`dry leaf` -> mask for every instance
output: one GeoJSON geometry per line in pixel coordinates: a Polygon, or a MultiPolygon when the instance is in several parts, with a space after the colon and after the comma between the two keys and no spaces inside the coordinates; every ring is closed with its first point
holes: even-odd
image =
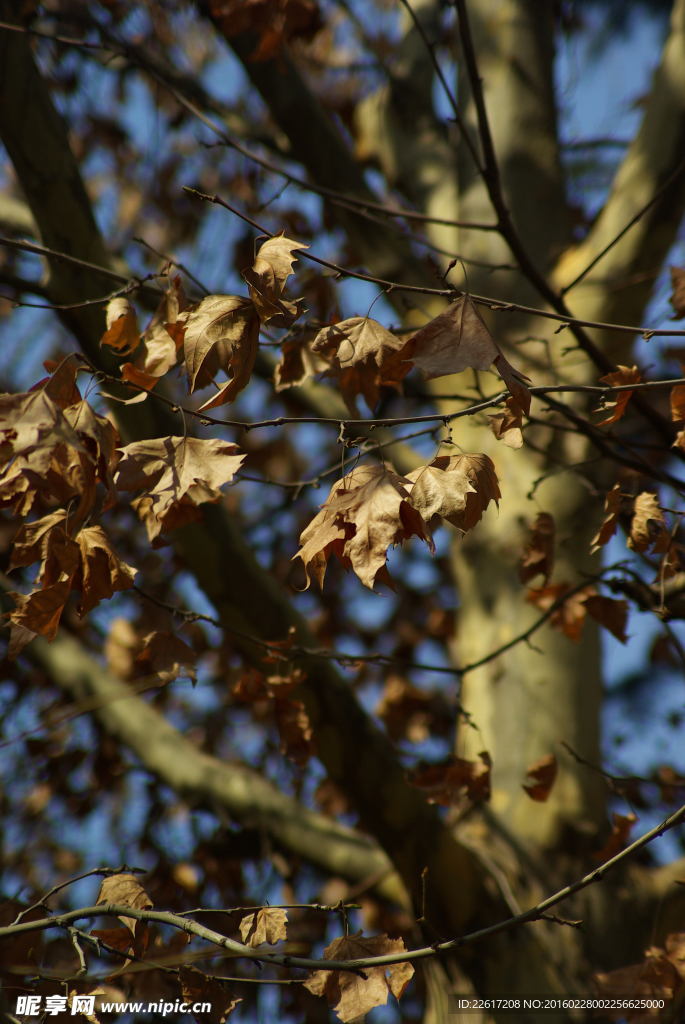
{"type": "Polygon", "coordinates": [[[184,318],[184,355],[190,393],[206,387],[213,382],[217,373],[222,370],[229,378],[229,382],[221,387],[218,393],[200,408],[207,409],[233,401],[249,382],[258,350],[259,322],[252,303],[243,297],[226,295],[210,295],[188,310],[184,318]]]}
{"type": "Polygon", "coordinates": [[[46,360],[43,365],[50,375],[29,389],[31,393],[42,389],[60,409],[64,409],[81,401],[81,396],[76,383],[77,369],[70,356],[58,362],[51,360],[46,360]]]}
{"type": "Polygon", "coordinates": [[[447,704],[440,694],[427,693],[400,677],[391,675],[386,680],[381,698],[374,712],[384,723],[388,734],[394,742],[404,738],[413,743],[422,742],[432,734],[439,735],[447,735],[452,727],[453,717],[447,704]]]}
{"type": "Polygon", "coordinates": [[[541,573],[547,585],[553,571],[555,552],[555,523],[551,514],[543,512],[538,514],[532,526],[532,536],[525,550],[523,559],[519,571],[519,578],[522,583],[527,583],[541,573]]]}
{"type": "Polygon", "coordinates": [[[279,732],[281,753],[300,767],[304,767],[309,759],[316,751],[312,728],[303,703],[299,701],[283,697],[277,697],[275,703],[275,710],[276,724],[279,732]]]}
{"type": "Polygon", "coordinates": [[[506,401],[506,410],[489,417],[490,427],[495,437],[509,447],[517,450],[523,446],[522,427],[522,410],[514,397],[510,396],[506,401]]]}
{"type": "Polygon", "coordinates": [[[142,668],[144,672],[157,674],[164,683],[170,682],[181,676],[188,677],[195,683],[197,678],[194,666],[198,655],[179,637],[173,633],[161,631],[149,633],[144,639],[145,646],[135,660],[136,664],[142,668]]]}
{"type": "Polygon", "coordinates": [[[28,523],[24,523],[15,536],[13,549],[8,568],[8,572],[19,566],[30,566],[36,562],[44,560],[49,536],[53,528],[64,524],[67,514],[65,510],[60,509],[38,520],[28,523]]]}
{"type": "Polygon", "coordinates": [[[600,529],[592,542],[591,553],[596,552],[599,548],[607,543],[616,533],[620,508],[621,494],[619,485],[617,484],[607,494],[605,502],[605,511],[606,515],[600,529]]]}
{"type": "Polygon", "coordinates": [[[558,763],[554,754],[548,754],[528,767],[527,772],[527,782],[521,786],[532,800],[539,802],[544,802],[548,799],[558,773],[558,763]]]}
{"type": "Polygon", "coordinates": [[[174,437],[169,437],[136,442],[120,449],[122,457],[116,468],[116,486],[125,491],[145,490],[148,501],[143,511],[138,507],[138,514],[145,519],[151,517],[159,522],[161,530],[173,528],[163,523],[172,506],[186,497],[195,504],[218,501],[221,496],[220,487],[231,481],[245,458],[244,454],[237,455],[237,446],[219,439],[205,439],[174,437]]]}
{"type": "Polygon", "coordinates": [[[470,761],[453,756],[447,761],[441,764],[432,765],[415,778],[412,784],[424,792],[429,803],[436,803],[447,806],[460,804],[464,794],[473,801],[487,801],[490,797],[490,774],[492,762],[488,752],[484,751],[478,754],[480,761],[470,761]]]}
{"type": "Polygon", "coordinates": [[[134,584],[134,578],[138,570],[128,565],[119,557],[110,540],[101,527],[95,526],[82,529],[76,539],[81,551],[81,567],[74,577],[71,585],[73,589],[82,592],[78,615],[82,618],[103,600],[111,598],[114,593],[132,588],[134,584]]]}
{"type": "Polygon", "coordinates": [[[591,595],[585,598],[584,603],[587,610],[598,623],[607,629],[623,644],[627,643],[626,628],[629,605],[627,601],[610,598],[599,595],[591,595]]]}
{"type": "Polygon", "coordinates": [[[625,816],[619,814],[614,812],[612,815],[613,821],[613,827],[612,832],[605,846],[599,851],[592,854],[593,858],[599,862],[603,863],[611,859],[621,852],[632,828],[638,819],[632,812],[625,816]]]}
{"type": "Polygon", "coordinates": [[[660,507],[657,496],[650,492],[643,492],[634,499],[634,512],[628,544],[629,548],[639,553],[645,552],[653,545],[653,553],[662,553],[668,550],[671,538],[666,528],[664,512],[660,507]]]}
{"type": "MultiPolygon", "coordinates": [[[[611,415],[596,425],[608,425],[620,420],[626,409],[627,404],[633,392],[628,390],[616,393],[616,400],[603,402],[597,411],[611,411],[611,415]]],[[[620,365],[618,371],[610,373],[599,379],[611,387],[640,383],[641,375],[636,365],[631,368],[620,365]]]]}
{"type": "MultiPolygon", "coordinates": [[[[347,1024],[360,1018],[375,1007],[386,1004],[389,990],[399,1000],[414,973],[414,969],[410,963],[364,968],[365,977],[345,971],[315,971],[305,983],[305,987],[315,995],[326,996],[329,1006],[333,1006],[340,1021],[347,1024]]],[[[324,950],[323,959],[343,961],[403,952],[405,947],[402,939],[389,939],[386,934],[364,938],[361,931],[355,934],[337,938],[324,950]]]]}
{"type": "Polygon", "coordinates": [[[669,300],[674,310],[673,321],[685,318],[685,269],[674,266],[670,267],[672,287],[672,294],[669,300]]]}
{"type": "Polygon", "coordinates": [[[251,948],[256,948],[265,943],[274,945],[279,941],[287,939],[286,923],[287,919],[287,909],[266,906],[262,908],[256,913],[249,914],[243,918],[240,924],[240,931],[243,942],[251,948]]]}
{"type": "Polygon", "coordinates": [[[319,337],[320,331],[314,336],[303,326],[301,336],[296,339],[290,339],[283,344],[281,359],[275,370],[274,380],[277,393],[294,386],[300,386],[308,377],[314,377],[331,369],[331,352],[314,352],[312,348],[315,339],[319,337]]]}
{"type": "Polygon", "coordinates": [[[140,336],[135,309],[128,299],[124,297],[117,297],[110,300],[107,306],[106,313],[107,329],[101,340],[101,344],[112,348],[121,356],[132,354],[138,346],[140,340],[140,336]]]}
{"type": "MultiPolygon", "coordinates": [[[[595,591],[591,584],[574,593],[560,604],[548,620],[552,626],[575,642],[580,642],[587,609],[585,603],[589,596],[594,595],[595,591]]],[[[561,598],[572,589],[568,583],[563,582],[558,584],[551,584],[541,589],[528,591],[526,601],[538,607],[541,611],[546,612],[561,598]]]]}
{"type": "Polygon", "coordinates": [[[481,454],[455,456],[438,456],[427,468],[432,472],[424,478],[424,468],[410,472],[408,479],[415,480],[409,503],[425,508],[426,516],[442,493],[442,503],[434,510],[449,522],[465,533],[479,522],[491,500],[498,504],[501,495],[494,465],[487,455],[481,454]]]}
{"type": "Polygon", "coordinates": [[[241,999],[233,999],[219,982],[206,976],[203,972],[193,967],[182,965],[179,968],[179,980],[181,984],[183,999],[193,1006],[197,1004],[209,1004],[211,1008],[209,1012],[193,1012],[194,1017],[198,1024],[224,1024],[241,999]]]}
{"type": "Polygon", "coordinates": [[[269,323],[271,327],[289,328],[303,312],[298,302],[289,302],[282,297],[288,277],[293,274],[292,265],[298,258],[292,254],[296,251],[309,248],[309,246],[284,237],[282,232],[266,241],[260,248],[252,268],[243,271],[243,276],[248,285],[249,293],[262,323],[269,323]]]}
{"type": "Polygon", "coordinates": [[[86,450],[64,413],[44,390],[22,394],[0,396],[0,468],[6,465],[17,456],[31,457],[30,469],[37,473],[46,473],[54,452],[59,445],[63,444],[85,454],[86,450]]]}
{"type": "MultiPolygon", "coordinates": [[[[176,365],[183,336],[183,332],[174,331],[174,336],[169,332],[175,328],[181,314],[188,309],[189,303],[183,288],[180,276],[176,276],[143,334],[141,340],[141,349],[132,367],[152,381],[158,379],[176,365]]],[[[132,364],[126,364],[122,369],[122,373],[132,364]]]]}
{"type": "MultiPolygon", "coordinates": [[[[671,390],[670,401],[673,422],[680,422],[685,421],[685,385],[676,385],[671,390]]],[[[685,370],[682,370],[684,376],[685,370]]]]}
{"type": "MultiPolygon", "coordinates": [[[[104,879],[95,905],[109,904],[126,906],[141,910],[152,909],[153,904],[149,897],[134,875],[123,873],[104,879]]],[[[130,932],[133,938],[133,950],[136,956],[142,956],[147,946],[148,934],[147,922],[139,921],[135,918],[120,915],[119,919],[130,932]]]]}
{"type": "MultiPolygon", "coordinates": [[[[63,608],[69,596],[71,585],[69,581],[63,581],[33,592],[29,595],[23,595],[13,592],[9,592],[15,603],[15,609],[4,616],[12,623],[33,633],[42,635],[50,642],[55,638],[63,608]]],[[[16,637],[14,650],[20,638],[16,637]]],[[[31,636],[26,642],[30,642],[31,636]]]]}
{"type": "MultiPolygon", "coordinates": [[[[675,992],[680,986],[681,978],[676,968],[659,948],[653,947],[646,951],[644,962],[593,976],[598,995],[608,999],[665,1000],[667,1005],[672,999],[675,992]]],[[[622,1009],[606,1014],[614,1021],[625,1020],[630,1024],[646,1024],[657,1019],[658,1010],[637,1008],[632,1010],[622,1009]]]]}

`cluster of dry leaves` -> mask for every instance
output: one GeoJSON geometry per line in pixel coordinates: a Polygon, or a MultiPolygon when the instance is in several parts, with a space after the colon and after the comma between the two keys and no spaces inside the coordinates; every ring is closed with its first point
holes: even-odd
{"type": "MultiPolygon", "coordinates": [[[[608,997],[664,1000],[668,1008],[674,999],[677,1004],[681,1001],[685,979],[685,933],[671,933],[665,940],[664,947],[652,946],[645,951],[645,960],[640,963],[595,976],[594,980],[598,995],[608,997]]],[[[651,1024],[660,1017],[660,1012],[657,1008],[650,1010],[625,1010],[607,1014],[611,1020],[625,1019],[630,1024],[651,1024]]]]}
{"type": "MultiPolygon", "coordinates": [[[[190,965],[183,953],[191,937],[181,932],[179,941],[172,941],[165,949],[149,947],[149,923],[122,914],[118,918],[118,926],[92,930],[90,934],[99,941],[104,950],[121,952],[126,958],[118,970],[108,978],[108,990],[99,986],[87,992],[111,1001],[111,986],[136,958],[176,964],[183,999],[189,1003],[208,1002],[212,1003],[211,1020],[216,1024],[223,1024],[240,1000],[234,999],[221,982],[190,965]]],[[[324,996],[343,1024],[358,1019],[375,1007],[386,1004],[389,992],[399,999],[414,974],[414,968],[407,962],[388,967],[377,966],[359,973],[319,970],[311,972],[304,986],[315,995],[324,996]]],[[[287,941],[288,909],[280,907],[265,906],[242,915],[238,926],[242,942],[251,949],[287,941]]],[[[392,939],[385,935],[366,936],[360,931],[354,935],[346,934],[337,938],[324,950],[323,959],[338,961],[401,953],[406,949],[402,939],[392,939]]],[[[135,875],[124,873],[110,876],[103,883],[95,905],[115,905],[150,911],[154,905],[135,875]]],[[[199,1012],[195,1017],[200,1023],[208,1018],[199,1012]]]]}

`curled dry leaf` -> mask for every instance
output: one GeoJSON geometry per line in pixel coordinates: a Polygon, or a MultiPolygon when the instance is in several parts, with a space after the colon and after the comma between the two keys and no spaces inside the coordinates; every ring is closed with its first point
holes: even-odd
{"type": "MultiPolygon", "coordinates": [[[[598,425],[608,425],[618,421],[623,415],[633,391],[627,390],[617,393],[615,401],[603,402],[597,410],[602,412],[606,411],[611,413],[609,417],[599,422],[598,425]]],[[[618,371],[610,373],[599,379],[611,387],[639,383],[641,379],[641,374],[636,365],[631,368],[620,365],[618,371]]]]}
{"type": "Polygon", "coordinates": [[[408,501],[410,481],[383,466],[369,466],[357,468],[335,484],[321,510],[300,536],[301,549],[296,556],[302,559],[307,575],[307,587],[312,574],[322,586],[328,559],[333,551],[346,569],[352,568],[364,585],[372,589],[377,580],[392,585],[386,566],[388,548],[399,543],[415,534],[425,540],[429,539],[423,520],[408,501]]]}
{"type": "Polygon", "coordinates": [[[81,551],[81,565],[72,582],[72,588],[83,592],[78,611],[81,618],[105,599],[111,598],[114,593],[132,588],[137,570],[123,562],[114,548],[111,541],[99,525],[82,529],[76,539],[81,551]]]}
{"type": "MultiPolygon", "coordinates": [[[[362,1017],[376,1006],[386,1005],[389,990],[399,1000],[415,971],[410,962],[386,966],[365,968],[362,975],[349,972],[320,970],[313,972],[304,986],[315,995],[326,996],[329,1006],[333,1006],[340,1021],[346,1024],[362,1017]]],[[[324,951],[323,958],[329,960],[352,960],[403,952],[406,948],[402,939],[389,939],[386,934],[366,938],[360,930],[357,934],[336,938],[324,951]]]]}
{"type": "Polygon", "coordinates": [[[414,686],[403,678],[390,675],[386,681],[380,701],[375,709],[375,713],[384,723],[389,736],[395,741],[405,738],[414,743],[422,742],[431,735],[448,735],[453,724],[453,714],[441,694],[426,692],[414,686]]]}
{"type": "Polygon", "coordinates": [[[632,812],[625,816],[614,812],[612,815],[613,821],[613,825],[612,832],[607,842],[603,848],[592,855],[594,859],[602,863],[611,859],[621,852],[629,836],[630,831],[638,819],[632,812]]]}
{"type": "Polygon", "coordinates": [[[240,923],[240,931],[243,942],[251,948],[256,948],[265,943],[274,945],[279,941],[287,939],[286,923],[287,919],[287,909],[267,906],[262,908],[257,912],[245,916],[240,923]]]}
{"type": "Polygon", "coordinates": [[[0,467],[5,466],[17,456],[31,457],[29,469],[36,473],[46,473],[55,450],[61,443],[86,454],[84,446],[63,412],[44,390],[21,394],[0,396],[0,467]]]}
{"type": "Polygon", "coordinates": [[[17,647],[21,636],[22,647],[36,635],[40,634],[50,642],[56,637],[60,618],[71,589],[71,581],[60,581],[49,587],[34,591],[29,596],[13,592],[9,593],[15,603],[15,609],[4,616],[13,624],[32,634],[27,637],[25,633],[14,638],[13,650],[18,653],[17,647]]]}
{"type": "Polygon", "coordinates": [[[538,514],[532,526],[532,536],[525,550],[523,559],[519,569],[519,578],[522,583],[526,583],[533,579],[539,574],[543,575],[546,584],[548,583],[553,571],[555,554],[555,523],[551,514],[543,512],[538,514]]]}
{"type": "Polygon", "coordinates": [[[136,665],[142,668],[144,672],[157,674],[164,683],[170,682],[181,676],[188,677],[195,683],[197,678],[194,666],[198,655],[179,637],[173,633],[162,631],[157,631],[147,635],[144,639],[145,646],[135,660],[136,665]]]}
{"type": "Polygon", "coordinates": [[[469,761],[452,755],[448,761],[441,764],[432,765],[413,780],[413,785],[424,792],[429,803],[436,803],[446,806],[459,805],[465,795],[473,801],[486,801],[490,799],[491,770],[492,762],[488,751],[479,752],[479,761],[469,761]]]}
{"type": "Polygon", "coordinates": [[[595,594],[586,597],[584,603],[587,610],[598,623],[608,630],[623,644],[627,643],[626,628],[629,606],[628,602],[595,594]]]}
{"type": "Polygon", "coordinates": [[[472,299],[467,295],[462,295],[454,301],[440,314],[416,332],[406,344],[404,357],[426,373],[428,380],[449,374],[458,373],[470,367],[480,370],[488,370],[500,352],[472,299]]]}
{"type": "Polygon", "coordinates": [[[59,408],[64,409],[81,401],[81,396],[76,383],[77,369],[72,357],[68,357],[58,362],[47,360],[42,364],[51,376],[40,381],[29,390],[33,392],[43,390],[59,408]]]}
{"type": "MultiPolygon", "coordinates": [[[[134,874],[123,873],[104,879],[95,905],[107,904],[122,905],[141,910],[151,909],[154,905],[134,874]]],[[[147,946],[148,927],[146,921],[139,921],[135,918],[120,915],[119,919],[133,938],[133,949],[136,956],[142,956],[147,946]]]]}
{"type": "Polygon", "coordinates": [[[275,703],[275,717],[280,739],[280,745],[281,753],[300,767],[305,767],[310,757],[316,753],[316,746],[313,737],[313,731],[303,702],[285,697],[277,696],[275,703]]]}
{"type": "Polygon", "coordinates": [[[259,324],[252,301],[239,296],[223,295],[210,295],[189,309],[182,321],[184,326],[183,348],[190,392],[206,387],[213,382],[217,373],[222,370],[230,379],[217,394],[200,408],[208,409],[233,401],[249,382],[258,350],[259,324]]]}
{"type": "Polygon", "coordinates": [[[514,449],[519,449],[523,446],[522,427],[522,410],[514,397],[510,396],[506,401],[506,409],[494,415],[489,417],[490,428],[497,439],[502,441],[505,445],[514,449]]]}
{"type": "Polygon", "coordinates": [[[605,501],[605,517],[599,531],[592,542],[591,553],[596,552],[599,548],[607,543],[616,533],[620,508],[621,494],[619,485],[617,483],[607,494],[605,501]]]}
{"type": "Polygon", "coordinates": [[[176,328],[180,315],[188,309],[189,303],[184,291],[180,276],[176,276],[142,335],[140,342],[140,349],[133,363],[126,363],[122,368],[122,377],[133,380],[133,373],[137,374],[140,381],[147,380],[149,384],[143,386],[151,387],[177,363],[183,337],[183,331],[176,328]]]}
{"type": "Polygon", "coordinates": [[[685,318],[685,269],[674,266],[670,267],[672,287],[672,293],[669,300],[674,310],[674,315],[672,319],[677,320],[685,318]]]}
{"type": "MultiPolygon", "coordinates": [[[[549,619],[550,625],[576,643],[580,642],[587,609],[585,603],[588,597],[595,594],[595,589],[591,584],[577,591],[561,602],[549,619]]],[[[526,601],[538,607],[541,611],[546,612],[558,601],[572,589],[568,583],[563,582],[558,584],[550,584],[540,589],[527,591],[526,601]]]]}
{"type": "Polygon", "coordinates": [[[155,536],[163,529],[172,529],[190,520],[176,507],[180,522],[167,523],[166,517],[171,515],[172,507],[186,499],[196,505],[219,500],[221,492],[218,488],[231,481],[245,458],[245,454],[239,454],[236,445],[217,439],[169,437],[136,442],[120,449],[122,457],[116,469],[116,484],[120,489],[131,492],[143,490],[147,493],[136,509],[148,526],[148,532],[157,528],[155,536]]]}
{"type": "Polygon", "coordinates": [[[634,511],[628,543],[628,547],[641,554],[651,548],[654,553],[662,553],[668,550],[671,539],[665,524],[665,515],[659,504],[657,496],[650,492],[643,492],[634,499],[634,511]]]}
{"type": "Polygon", "coordinates": [[[522,784],[522,788],[533,801],[544,802],[548,799],[556,779],[558,771],[558,763],[554,754],[548,754],[528,767],[527,772],[527,782],[522,784]]]}
{"type": "Polygon", "coordinates": [[[282,232],[262,244],[252,267],[242,272],[243,276],[248,285],[249,293],[262,323],[269,323],[271,327],[289,328],[302,313],[299,301],[291,302],[284,299],[283,295],[288,277],[294,273],[292,265],[298,258],[292,254],[299,250],[308,249],[308,245],[286,238],[282,232]]]}
{"type": "Polygon", "coordinates": [[[221,983],[209,977],[195,967],[180,965],[178,977],[181,984],[183,999],[193,1006],[199,1004],[200,1008],[204,1005],[209,1005],[211,1010],[193,1012],[194,1019],[200,1024],[225,1024],[228,1017],[242,999],[233,999],[221,983]]]}
{"type": "Polygon", "coordinates": [[[110,300],[106,309],[106,319],[107,329],[101,340],[101,344],[114,349],[120,356],[131,355],[139,345],[140,335],[135,308],[126,297],[117,297],[110,300]]]}
{"type": "Polygon", "coordinates": [[[479,522],[491,500],[498,504],[501,495],[494,465],[487,455],[481,454],[455,456],[439,456],[427,467],[423,467],[409,473],[408,480],[414,480],[410,502],[426,519],[436,513],[465,533],[479,522]]]}

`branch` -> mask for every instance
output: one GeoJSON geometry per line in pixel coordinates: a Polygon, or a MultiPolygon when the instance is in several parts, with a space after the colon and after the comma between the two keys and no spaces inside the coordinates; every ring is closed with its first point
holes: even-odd
{"type": "Polygon", "coordinates": [[[375,874],[386,874],[378,886],[387,898],[406,903],[406,897],[387,857],[370,841],[324,816],[311,811],[256,773],[242,767],[228,764],[199,750],[177,730],[152,706],[133,694],[131,688],[108,673],[88,654],[79,642],[61,632],[51,646],[41,638],[32,641],[25,655],[47,672],[53,683],[77,701],[90,697],[102,702],[93,712],[104,730],[131,749],[148,771],[194,806],[222,808],[232,818],[249,827],[261,827],[278,844],[322,870],[356,883],[375,874]]]}
{"type": "Polygon", "coordinates": [[[203,939],[238,956],[261,963],[290,969],[299,968],[310,970],[341,970],[355,973],[371,968],[427,959],[468,946],[538,920],[545,919],[551,909],[578,892],[604,879],[606,874],[657,838],[685,821],[685,805],[621,852],[577,881],[565,887],[526,911],[498,923],[452,940],[439,942],[431,946],[405,952],[351,960],[319,960],[277,953],[271,953],[252,948],[211,930],[185,917],[161,911],[144,910],[116,904],[105,904],[67,912],[51,918],[0,928],[0,939],[25,933],[66,927],[76,920],[101,916],[120,916],[166,924],[203,939]]]}

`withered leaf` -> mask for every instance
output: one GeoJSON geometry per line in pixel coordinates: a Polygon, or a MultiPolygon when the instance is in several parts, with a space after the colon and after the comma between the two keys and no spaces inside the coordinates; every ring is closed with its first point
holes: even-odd
{"type": "Polygon", "coordinates": [[[272,907],[262,907],[258,912],[245,916],[240,923],[240,931],[243,942],[252,948],[256,948],[265,943],[274,945],[279,941],[287,939],[286,923],[287,919],[287,909],[272,907]]]}
{"type": "Polygon", "coordinates": [[[650,492],[643,492],[634,499],[634,514],[632,519],[630,536],[628,540],[628,547],[639,553],[643,553],[653,546],[653,553],[662,553],[667,550],[670,543],[670,536],[666,527],[664,513],[659,504],[657,496],[650,492]]]}
{"type": "Polygon", "coordinates": [[[36,472],[46,473],[54,451],[62,443],[82,452],[86,451],[78,435],[71,426],[63,411],[53,401],[44,390],[24,394],[0,395],[0,467],[6,465],[16,456],[33,456],[30,467],[36,472]]]}
{"type": "Polygon", "coordinates": [[[312,377],[331,369],[331,353],[327,351],[313,351],[312,346],[315,339],[307,329],[303,327],[301,337],[287,340],[283,345],[281,359],[275,370],[274,381],[277,394],[290,387],[301,385],[307,378],[312,377]]]}
{"type": "Polygon", "coordinates": [[[544,802],[548,799],[557,776],[558,770],[558,763],[554,754],[548,754],[528,767],[527,772],[527,782],[521,786],[532,800],[539,802],[544,802]]]}
{"type": "Polygon", "coordinates": [[[157,674],[164,683],[170,682],[182,675],[195,682],[197,678],[194,667],[197,657],[194,651],[176,634],[164,631],[157,631],[147,635],[144,639],[145,646],[135,660],[136,664],[140,666],[144,671],[157,674]]]}
{"type": "MultiPolygon", "coordinates": [[[[646,951],[643,963],[620,968],[610,972],[595,975],[594,980],[598,995],[609,998],[631,999],[661,999],[669,1003],[681,983],[681,976],[677,968],[666,955],[664,950],[658,947],[652,947],[646,951]]],[[[648,1021],[657,1020],[656,1016],[642,1008],[620,1011],[621,1018],[625,1018],[628,1024],[647,1024],[648,1021]]],[[[611,1016],[618,1018],[618,1013],[611,1016]]]]}
{"type": "Polygon", "coordinates": [[[523,559],[519,569],[519,578],[522,583],[527,583],[541,573],[547,585],[553,570],[555,554],[555,523],[552,515],[541,511],[536,518],[532,527],[532,536],[525,550],[523,559]]]}
{"type": "Polygon", "coordinates": [[[364,584],[372,590],[377,579],[387,583],[390,579],[386,566],[388,548],[416,534],[424,539],[428,539],[421,516],[409,504],[408,480],[381,466],[366,465],[357,468],[335,484],[321,510],[300,536],[301,549],[296,556],[302,559],[307,575],[308,586],[311,572],[321,585],[330,553],[334,551],[345,568],[351,567],[364,584]]]}
{"type": "MultiPolygon", "coordinates": [[[[315,995],[326,996],[329,1006],[333,1006],[340,1021],[346,1024],[359,1018],[377,1006],[387,1004],[388,990],[399,1000],[414,973],[414,969],[410,963],[364,968],[365,977],[346,971],[315,971],[305,983],[305,987],[315,995]]],[[[352,960],[403,952],[406,948],[402,939],[389,939],[386,934],[365,938],[361,930],[356,934],[336,938],[324,951],[323,958],[329,960],[352,960]]]]}
{"type": "Polygon", "coordinates": [[[42,635],[50,642],[56,637],[60,618],[71,589],[70,581],[60,581],[49,587],[34,591],[29,595],[23,595],[13,592],[9,592],[15,603],[15,609],[4,616],[12,623],[36,634],[42,635]]]}
{"type": "MultiPolygon", "coordinates": [[[[170,330],[176,325],[180,315],[188,309],[189,303],[184,291],[180,276],[176,276],[162,299],[158,308],[143,333],[141,340],[141,349],[137,356],[132,368],[144,375],[150,380],[159,379],[177,363],[182,334],[173,338],[170,330]]],[[[121,368],[123,372],[131,363],[121,368]]]]}
{"type": "Polygon", "coordinates": [[[487,801],[490,797],[490,774],[492,762],[488,752],[484,751],[478,754],[480,761],[471,761],[453,756],[444,763],[432,765],[413,780],[413,785],[424,792],[429,803],[437,803],[445,806],[458,805],[465,794],[472,801],[487,801]]]}
{"type": "Polygon", "coordinates": [[[58,363],[48,359],[43,364],[50,376],[33,386],[29,391],[43,390],[59,408],[64,409],[81,401],[81,396],[76,383],[77,369],[72,358],[68,357],[58,363]]]}
{"type": "Polygon", "coordinates": [[[127,491],[144,490],[151,500],[142,517],[152,516],[161,522],[174,503],[186,497],[195,504],[217,501],[221,496],[220,487],[232,480],[245,457],[234,444],[217,439],[182,438],[174,436],[131,443],[120,450],[122,457],[117,467],[115,480],[118,488],[127,491]]]}
{"type": "Polygon", "coordinates": [[[444,504],[434,510],[449,522],[465,533],[478,523],[491,500],[498,504],[501,495],[494,465],[488,456],[483,454],[454,456],[438,456],[430,465],[431,475],[424,480],[423,474],[419,477],[419,470],[409,474],[409,479],[417,477],[411,492],[410,504],[425,505],[426,515],[432,507],[432,498],[436,499],[441,490],[444,495],[444,504]],[[449,478],[456,474],[455,484],[449,478]],[[462,506],[460,494],[464,497],[462,506]]]}
{"type": "Polygon", "coordinates": [[[670,400],[672,418],[674,422],[680,422],[685,421],[685,385],[676,385],[671,389],[670,400]]]}
{"type": "Polygon", "coordinates": [[[672,287],[672,294],[669,300],[674,310],[674,315],[672,319],[677,320],[685,318],[685,269],[674,266],[670,267],[672,287]]]}
{"type": "MultiPolygon", "coordinates": [[[[152,909],[153,903],[139,882],[135,875],[126,873],[109,876],[103,880],[95,905],[108,904],[121,905],[141,910],[152,909]]],[[[131,933],[135,935],[137,919],[122,915],[118,918],[131,933]]]]}
{"type": "Polygon", "coordinates": [[[233,401],[249,382],[258,350],[259,321],[251,301],[240,296],[222,295],[210,295],[188,310],[184,318],[184,355],[190,392],[208,386],[221,369],[231,378],[215,396],[200,408],[207,409],[233,401]]]}
{"type": "Polygon", "coordinates": [[[303,703],[297,700],[278,696],[275,702],[275,710],[276,724],[279,732],[281,753],[300,767],[304,767],[312,754],[316,751],[313,735],[313,731],[303,703]]]}
{"type": "Polygon", "coordinates": [[[595,594],[586,597],[584,603],[587,610],[598,623],[607,629],[623,644],[627,643],[626,628],[629,606],[628,602],[595,594]]]}
{"type": "Polygon", "coordinates": [[[29,566],[44,559],[49,534],[54,527],[64,523],[67,515],[65,510],[60,509],[30,523],[24,523],[18,532],[14,540],[14,547],[10,559],[8,572],[19,566],[29,566]]]}
{"type": "Polygon", "coordinates": [[[262,244],[252,267],[242,272],[243,276],[248,285],[249,293],[262,323],[268,323],[274,327],[289,328],[301,314],[302,310],[298,302],[289,302],[282,297],[288,277],[293,274],[292,265],[297,259],[293,252],[309,248],[308,245],[286,238],[282,231],[262,244]]]}
{"type": "Polygon", "coordinates": [[[194,1012],[193,1015],[198,1024],[224,1024],[241,999],[233,999],[219,982],[210,978],[195,967],[180,965],[179,970],[179,980],[181,984],[183,999],[191,1005],[201,1004],[208,1004],[212,1007],[209,1012],[194,1012]]]}
{"type": "Polygon", "coordinates": [[[591,553],[596,552],[599,548],[607,543],[616,532],[620,508],[621,494],[619,485],[617,483],[607,494],[605,502],[605,517],[600,529],[592,542],[591,553]]]}
{"type": "MultiPolygon", "coordinates": [[[[624,415],[628,401],[634,392],[627,390],[616,394],[616,401],[609,401],[602,403],[597,411],[610,411],[611,415],[597,424],[599,425],[609,425],[617,421],[624,415]]],[[[599,379],[611,387],[639,383],[641,379],[641,373],[636,366],[630,367],[619,365],[618,371],[610,373],[599,379]]]]}
{"type": "Polygon", "coordinates": [[[617,855],[623,848],[631,830],[638,819],[632,812],[624,816],[615,812],[612,814],[613,822],[612,832],[605,846],[599,851],[592,854],[593,858],[599,862],[604,863],[617,855]]]}
{"type": "Polygon", "coordinates": [[[490,427],[495,437],[509,447],[517,450],[523,446],[522,427],[522,410],[514,397],[510,396],[506,401],[506,409],[494,415],[489,417],[490,427]]]}
{"type": "Polygon", "coordinates": [[[451,521],[466,509],[467,498],[469,494],[476,494],[476,490],[468,476],[453,465],[451,457],[439,456],[429,466],[419,467],[408,474],[407,479],[413,483],[409,500],[411,505],[420,513],[426,523],[430,523],[434,514],[451,521]]]}
{"type": "Polygon", "coordinates": [[[132,588],[137,570],[127,564],[119,557],[110,540],[102,528],[98,526],[83,528],[76,538],[81,551],[81,567],[74,577],[71,587],[82,592],[79,613],[81,617],[98,605],[102,600],[111,598],[115,592],[132,588]]]}
{"type": "MultiPolygon", "coordinates": [[[[580,642],[587,609],[585,603],[588,597],[594,594],[595,590],[592,585],[588,585],[562,601],[559,607],[554,611],[549,620],[551,626],[564,634],[570,639],[576,643],[580,642]]],[[[527,591],[526,601],[538,607],[541,611],[546,612],[558,601],[572,589],[568,583],[563,582],[558,584],[550,584],[540,589],[527,591]]]]}
{"type": "Polygon", "coordinates": [[[107,306],[106,313],[107,329],[101,340],[101,344],[112,348],[121,356],[132,354],[139,345],[140,335],[135,308],[126,297],[117,297],[110,300],[107,306]]]}
{"type": "Polygon", "coordinates": [[[400,677],[390,675],[386,681],[381,698],[374,712],[384,723],[389,736],[395,741],[404,738],[416,743],[421,742],[429,737],[432,718],[431,708],[432,696],[400,677]]]}

